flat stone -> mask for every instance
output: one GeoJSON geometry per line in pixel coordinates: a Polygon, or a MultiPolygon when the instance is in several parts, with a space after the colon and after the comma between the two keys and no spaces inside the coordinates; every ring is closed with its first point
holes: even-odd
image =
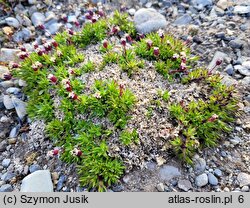
{"type": "Polygon", "coordinates": [[[192,17],[188,14],[184,14],[184,15],[176,19],[173,24],[178,25],[185,25],[189,24],[192,20],[192,17]]]}
{"type": "Polygon", "coordinates": [[[159,30],[161,28],[162,28],[166,27],[167,23],[167,22],[164,16],[155,10],[151,8],[147,9],[145,8],[144,8],[137,10],[134,16],[134,21],[137,31],[144,34],[159,30]]]}
{"type": "Polygon", "coordinates": [[[16,138],[18,134],[20,127],[21,126],[17,126],[13,128],[12,128],[11,132],[10,130],[9,138],[16,138]]]}
{"type": "Polygon", "coordinates": [[[12,192],[13,190],[12,186],[9,184],[5,184],[0,187],[0,192],[12,192]]]}
{"type": "Polygon", "coordinates": [[[243,186],[241,190],[243,192],[249,192],[249,186],[243,186]]]}
{"type": "Polygon", "coordinates": [[[16,55],[21,51],[18,49],[13,49],[5,48],[1,48],[0,51],[0,62],[4,62],[7,63],[11,61],[16,62],[20,62],[20,60],[18,56],[16,55]]]}
{"type": "Polygon", "coordinates": [[[13,87],[9,87],[6,91],[6,93],[17,95],[21,90],[20,88],[13,87]]]}
{"type": "Polygon", "coordinates": [[[250,175],[246,173],[242,172],[238,174],[237,179],[239,181],[240,185],[240,187],[247,186],[249,186],[250,184],[250,175]]]}
{"type": "Polygon", "coordinates": [[[160,173],[159,171],[161,179],[164,180],[168,181],[175,177],[177,177],[181,175],[181,174],[178,168],[173,166],[167,165],[163,165],[160,169],[160,173]]]}
{"type": "Polygon", "coordinates": [[[57,33],[63,25],[61,23],[55,22],[47,26],[47,30],[49,31],[51,35],[53,35],[57,33]]]}
{"type": "Polygon", "coordinates": [[[10,180],[16,176],[16,174],[8,171],[9,172],[4,173],[1,177],[1,181],[2,180],[6,182],[10,181],[10,180]]]}
{"type": "Polygon", "coordinates": [[[205,171],[206,165],[206,161],[202,158],[196,158],[198,159],[194,159],[194,171],[198,174],[203,173],[205,171]]]}
{"type": "Polygon", "coordinates": [[[208,181],[208,177],[206,173],[204,173],[200,175],[195,178],[195,182],[196,186],[201,187],[207,185],[208,181]]]}
{"type": "Polygon", "coordinates": [[[159,185],[158,183],[156,187],[159,192],[164,192],[164,184],[163,183],[159,183],[159,185]]]}
{"type": "Polygon", "coordinates": [[[63,184],[66,180],[66,176],[65,175],[61,175],[59,178],[57,185],[57,189],[56,187],[57,191],[60,191],[62,189],[63,185],[63,184]]]}
{"type": "Polygon", "coordinates": [[[0,65],[0,79],[3,79],[3,75],[7,73],[9,73],[9,71],[7,67],[0,65]]]}
{"type": "Polygon", "coordinates": [[[193,188],[191,182],[188,180],[179,180],[178,183],[178,188],[180,188],[180,189],[185,191],[186,192],[190,189],[192,189],[193,188]]]}
{"type": "Polygon", "coordinates": [[[26,106],[27,104],[21,100],[17,98],[13,97],[12,96],[12,101],[15,108],[17,114],[20,120],[24,120],[22,119],[27,115],[26,106]]]}
{"type": "Polygon", "coordinates": [[[11,96],[7,95],[4,95],[3,100],[3,101],[5,108],[9,110],[15,108],[14,104],[13,104],[11,96]]]}
{"type": "Polygon", "coordinates": [[[27,176],[22,180],[22,183],[20,192],[53,192],[53,184],[51,178],[50,172],[47,170],[39,170],[27,176]]]}
{"type": "Polygon", "coordinates": [[[18,32],[13,36],[13,40],[18,43],[30,40],[30,39],[32,35],[31,31],[27,28],[23,28],[22,30],[18,32]]]}
{"type": "Polygon", "coordinates": [[[234,9],[234,13],[237,14],[246,14],[250,13],[250,6],[235,6],[234,9]]]}
{"type": "Polygon", "coordinates": [[[218,180],[212,173],[208,173],[208,179],[209,185],[210,183],[213,187],[214,186],[218,185],[218,180]]]}
{"type": "Polygon", "coordinates": [[[236,65],[234,66],[235,70],[236,70],[241,74],[246,76],[250,76],[250,69],[249,69],[242,65],[236,65]]]}
{"type": "Polygon", "coordinates": [[[226,84],[224,85],[229,86],[234,85],[238,83],[236,80],[231,77],[227,75],[223,75],[225,76],[222,76],[222,81],[221,79],[222,84],[226,84]]]}
{"type": "Polygon", "coordinates": [[[42,170],[42,168],[37,164],[34,164],[30,166],[29,169],[30,173],[37,172],[35,171],[42,170]]]}
{"type": "Polygon", "coordinates": [[[231,40],[229,43],[229,45],[231,48],[238,49],[242,48],[245,43],[245,42],[239,39],[233,39],[235,40],[231,40]]]}
{"type": "Polygon", "coordinates": [[[31,17],[31,20],[32,22],[35,27],[41,24],[44,24],[45,20],[45,15],[42,13],[38,12],[34,12],[31,17]]]}
{"type": "Polygon", "coordinates": [[[214,170],[214,175],[218,177],[221,177],[222,175],[222,171],[221,170],[217,168],[217,169],[214,170]]]}
{"type": "Polygon", "coordinates": [[[245,77],[245,78],[241,80],[241,82],[242,84],[247,86],[250,85],[250,77],[248,76],[245,77]]]}
{"type": "Polygon", "coordinates": [[[11,160],[9,159],[5,159],[2,161],[2,165],[4,168],[8,168],[10,164],[11,160]]]}
{"type": "Polygon", "coordinates": [[[233,2],[230,0],[219,0],[216,5],[220,8],[224,10],[231,6],[233,6],[233,2]]]}
{"type": "Polygon", "coordinates": [[[11,80],[8,80],[0,82],[0,86],[6,89],[6,88],[13,87],[14,86],[14,82],[11,80]]]}
{"type": "Polygon", "coordinates": [[[229,64],[226,68],[225,70],[227,74],[231,76],[235,74],[234,69],[232,65],[233,64],[229,64]]]}
{"type": "Polygon", "coordinates": [[[209,6],[213,4],[213,1],[211,0],[192,0],[193,5],[202,5],[204,7],[205,6],[209,6]]]}
{"type": "Polygon", "coordinates": [[[12,17],[9,17],[5,19],[6,25],[7,23],[10,27],[11,26],[15,28],[19,28],[20,27],[20,23],[19,22],[16,18],[12,17]]]}

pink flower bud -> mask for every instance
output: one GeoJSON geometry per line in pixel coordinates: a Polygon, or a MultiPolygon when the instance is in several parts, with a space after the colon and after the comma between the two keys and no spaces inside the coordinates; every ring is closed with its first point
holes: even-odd
{"type": "Polygon", "coordinates": [[[121,41],[121,43],[125,48],[126,44],[126,39],[122,38],[121,41]]]}
{"type": "Polygon", "coordinates": [[[48,42],[47,41],[44,45],[45,50],[48,52],[52,50],[52,47],[50,43],[48,42]]]}
{"type": "Polygon", "coordinates": [[[55,155],[55,156],[59,154],[59,150],[58,149],[54,149],[53,151],[53,155],[55,155]]]}
{"type": "Polygon", "coordinates": [[[48,76],[48,80],[49,78],[51,82],[55,84],[57,82],[57,78],[52,74],[49,74],[48,76]]]}
{"type": "Polygon", "coordinates": [[[26,48],[23,46],[21,46],[20,49],[21,51],[26,52],[26,48]]]}
{"type": "Polygon", "coordinates": [[[156,55],[158,57],[160,53],[159,48],[158,47],[154,47],[153,53],[155,57],[156,55]]]}
{"type": "Polygon", "coordinates": [[[119,87],[119,92],[120,98],[123,94],[124,90],[124,85],[120,84],[119,87]]]}
{"type": "Polygon", "coordinates": [[[62,20],[66,23],[68,20],[68,18],[66,14],[63,14],[62,16],[62,20]]]}
{"type": "Polygon", "coordinates": [[[75,156],[79,157],[82,156],[82,151],[76,148],[74,148],[71,152],[72,155],[75,156]]]}
{"type": "Polygon", "coordinates": [[[108,41],[106,39],[102,41],[103,46],[106,50],[108,47],[108,41]]]}
{"type": "Polygon", "coordinates": [[[218,119],[218,115],[215,114],[211,116],[207,121],[208,122],[213,122],[218,119]]]}
{"type": "Polygon", "coordinates": [[[89,20],[93,19],[92,18],[92,16],[89,12],[85,14],[85,18],[89,20]]]}
{"type": "Polygon", "coordinates": [[[129,34],[125,34],[125,37],[128,42],[132,42],[132,39],[130,35],[129,34]]]}
{"type": "Polygon", "coordinates": [[[23,60],[27,58],[29,56],[27,52],[20,52],[19,54],[19,58],[23,60]]]}
{"type": "Polygon", "coordinates": [[[54,40],[53,39],[52,44],[56,49],[58,47],[58,43],[54,40]]]}
{"type": "Polygon", "coordinates": [[[69,97],[74,100],[78,100],[78,96],[72,91],[71,93],[70,91],[69,97]]]}
{"type": "Polygon", "coordinates": [[[183,61],[180,65],[180,69],[184,71],[185,69],[186,71],[186,65],[183,61]]]}
{"type": "Polygon", "coordinates": [[[74,31],[70,29],[68,29],[68,33],[71,35],[74,35],[74,31]]]}
{"type": "Polygon", "coordinates": [[[146,41],[148,49],[152,49],[151,48],[153,45],[152,39],[151,41],[150,39],[146,41]]]}
{"type": "Polygon", "coordinates": [[[74,75],[75,73],[75,72],[71,67],[70,69],[69,67],[68,72],[70,75],[74,75]]]}
{"type": "Polygon", "coordinates": [[[216,65],[218,66],[222,64],[223,60],[219,58],[219,59],[216,60],[216,65]]]}
{"type": "Polygon", "coordinates": [[[34,43],[33,45],[34,49],[37,49],[39,47],[37,43],[34,43]]]}
{"type": "Polygon", "coordinates": [[[162,40],[165,36],[164,33],[164,31],[163,30],[159,30],[158,33],[158,34],[162,40]]]}
{"type": "Polygon", "coordinates": [[[43,24],[39,24],[38,27],[40,30],[45,30],[45,26],[43,24]]]}
{"type": "Polygon", "coordinates": [[[13,63],[13,62],[9,64],[9,67],[13,69],[15,68],[19,68],[21,66],[17,63],[13,63]]]}
{"type": "Polygon", "coordinates": [[[3,79],[6,80],[11,80],[12,79],[12,75],[9,73],[4,73],[3,75],[3,79]]]}
{"type": "Polygon", "coordinates": [[[97,13],[100,17],[104,17],[105,15],[104,11],[100,9],[100,10],[97,11],[97,13]]]}
{"type": "Polygon", "coordinates": [[[94,23],[97,22],[98,18],[96,15],[94,16],[93,16],[91,20],[93,24],[94,23]]]}
{"type": "Polygon", "coordinates": [[[79,27],[80,25],[81,24],[77,21],[74,22],[74,23],[76,27],[79,27]]]}
{"type": "Polygon", "coordinates": [[[117,26],[113,26],[111,31],[113,34],[117,34],[120,30],[121,29],[117,26]]]}

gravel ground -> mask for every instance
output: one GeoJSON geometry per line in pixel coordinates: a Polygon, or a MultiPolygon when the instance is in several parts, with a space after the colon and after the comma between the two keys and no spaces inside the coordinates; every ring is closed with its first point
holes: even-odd
{"type": "MultiPolygon", "coordinates": [[[[115,155],[119,154],[122,158],[126,158],[125,163],[128,171],[117,185],[110,187],[110,191],[219,191],[249,191],[250,179],[250,138],[249,134],[250,128],[250,36],[250,1],[234,1],[226,0],[222,1],[194,0],[166,0],[152,1],[142,0],[140,1],[123,1],[132,19],[139,7],[154,8],[166,17],[167,22],[165,30],[176,37],[185,41],[191,40],[190,44],[193,54],[201,57],[196,65],[211,67],[217,58],[223,58],[223,65],[219,70],[226,84],[236,84],[239,91],[240,101],[239,105],[241,114],[234,125],[232,134],[224,136],[219,146],[213,149],[208,148],[196,155],[194,159],[194,167],[181,164],[179,160],[168,154],[164,150],[166,141],[178,132],[178,129],[174,129],[169,119],[166,103],[162,102],[162,108],[155,110],[149,119],[147,113],[153,99],[158,98],[157,89],[169,90],[171,94],[171,100],[186,99],[195,99],[205,89],[195,84],[185,86],[170,83],[157,73],[150,62],[146,62],[144,68],[132,77],[132,81],[115,65],[108,66],[102,71],[84,75],[80,78],[86,83],[86,89],[93,84],[95,79],[114,79],[131,89],[137,95],[137,102],[128,125],[129,129],[137,127],[140,138],[140,144],[129,149],[119,146],[117,135],[113,135],[110,144],[111,154],[115,155]]],[[[50,157],[47,153],[54,148],[53,143],[44,135],[44,121],[29,121],[21,122],[19,113],[22,108],[22,101],[26,101],[26,97],[21,90],[24,84],[21,80],[13,79],[9,81],[0,81],[0,187],[0,191],[20,191],[21,182],[24,177],[39,169],[48,169],[51,173],[55,191],[81,191],[86,190],[79,186],[75,166],[63,163],[56,157],[50,157]],[[15,97],[21,107],[17,108],[12,104],[15,97]]],[[[14,61],[16,50],[20,44],[24,44],[26,48],[30,48],[33,41],[40,43],[44,38],[50,38],[54,31],[61,31],[65,27],[76,29],[75,20],[81,24],[85,21],[84,15],[88,8],[97,6],[86,1],[44,1],[23,1],[17,4],[13,1],[11,10],[2,10],[0,18],[0,77],[9,69],[4,66],[9,61],[14,61]],[[46,17],[43,23],[46,27],[45,31],[38,30],[36,25],[35,10],[46,17]],[[68,23],[63,22],[66,15],[68,23]],[[11,17],[17,20],[9,19],[11,17]]],[[[87,58],[96,62],[101,62],[101,56],[97,51],[99,46],[89,46],[85,51],[87,58]]],[[[108,2],[103,4],[104,9],[112,14],[114,7],[120,7],[119,3],[108,2]]],[[[57,116],[61,116],[59,111],[57,116]]]]}

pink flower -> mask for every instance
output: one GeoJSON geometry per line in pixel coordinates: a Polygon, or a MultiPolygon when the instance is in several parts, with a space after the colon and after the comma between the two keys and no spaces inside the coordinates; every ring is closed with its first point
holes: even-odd
{"type": "Polygon", "coordinates": [[[15,68],[19,68],[21,66],[17,63],[11,62],[10,64],[9,62],[9,67],[13,69],[15,68]]]}
{"type": "Polygon", "coordinates": [[[101,96],[100,92],[96,92],[93,96],[98,99],[102,98],[101,97],[101,96]]]}
{"type": "Polygon", "coordinates": [[[93,16],[91,20],[93,24],[94,23],[97,22],[98,18],[96,15],[94,16],[93,16]]]}
{"type": "Polygon", "coordinates": [[[21,51],[26,52],[26,48],[23,47],[25,46],[21,46],[20,49],[21,51]]]}
{"type": "Polygon", "coordinates": [[[219,58],[219,59],[216,60],[216,65],[218,66],[222,64],[223,60],[219,58]]]}
{"type": "Polygon", "coordinates": [[[126,39],[124,38],[121,39],[121,43],[125,48],[126,44],[126,39]]]}
{"type": "Polygon", "coordinates": [[[117,26],[113,26],[111,31],[113,34],[117,34],[120,30],[121,29],[117,26]]]}
{"type": "Polygon", "coordinates": [[[123,94],[124,90],[124,85],[120,84],[119,87],[119,92],[120,98],[123,94]]]}
{"type": "Polygon", "coordinates": [[[92,13],[92,16],[89,12],[85,14],[85,18],[89,20],[91,20],[93,15],[92,13]]]}
{"type": "Polygon", "coordinates": [[[59,153],[59,149],[54,149],[53,151],[53,155],[58,155],[59,153]]]}
{"type": "Polygon", "coordinates": [[[179,56],[176,52],[175,54],[173,54],[172,58],[175,60],[179,58],[179,56]]]}
{"type": "Polygon", "coordinates": [[[52,49],[51,43],[47,42],[45,44],[44,42],[44,47],[47,52],[51,51],[52,49]]]}
{"type": "Polygon", "coordinates": [[[68,18],[66,14],[63,14],[62,16],[62,20],[66,23],[68,20],[68,18]]]}
{"type": "Polygon", "coordinates": [[[78,100],[78,97],[73,91],[69,93],[69,97],[74,100],[78,100]]]}
{"type": "Polygon", "coordinates": [[[75,72],[71,67],[70,69],[69,67],[68,72],[70,75],[74,75],[75,73],[75,72]]]}
{"type": "Polygon", "coordinates": [[[132,42],[132,39],[130,35],[129,34],[125,34],[125,37],[128,42],[132,42]]]}
{"type": "Polygon", "coordinates": [[[17,55],[19,55],[19,58],[23,60],[27,58],[29,55],[27,52],[21,52],[17,55]]]}
{"type": "Polygon", "coordinates": [[[57,78],[52,74],[49,74],[48,76],[48,80],[49,78],[50,80],[54,85],[57,81],[57,78]]]}
{"type": "Polygon", "coordinates": [[[37,49],[39,47],[37,43],[35,42],[33,45],[34,49],[37,49]]]}
{"type": "Polygon", "coordinates": [[[97,13],[100,17],[104,17],[105,15],[104,11],[100,9],[97,11],[97,13]]]}
{"type": "Polygon", "coordinates": [[[103,46],[106,50],[108,47],[108,41],[106,39],[102,41],[103,46]]]}
{"type": "Polygon", "coordinates": [[[40,30],[45,30],[45,26],[43,24],[39,24],[38,27],[40,30]]]}
{"type": "Polygon", "coordinates": [[[8,72],[3,74],[3,79],[6,80],[11,80],[12,79],[12,75],[8,72]]]}
{"type": "Polygon", "coordinates": [[[58,43],[54,40],[53,39],[52,44],[56,49],[58,47],[58,43]]]}
{"type": "Polygon", "coordinates": [[[159,48],[158,47],[154,47],[153,53],[155,57],[156,55],[158,57],[160,53],[159,48]]]}
{"type": "Polygon", "coordinates": [[[180,69],[182,70],[186,70],[186,65],[183,61],[180,65],[180,69]]]}
{"type": "Polygon", "coordinates": [[[72,88],[69,80],[68,79],[64,79],[63,78],[62,83],[64,87],[68,92],[72,92],[72,88]]]}
{"type": "Polygon", "coordinates": [[[68,29],[68,33],[71,35],[74,35],[74,31],[70,29],[68,29]]]}
{"type": "Polygon", "coordinates": [[[42,68],[42,64],[41,63],[37,61],[38,62],[36,62],[33,64],[32,65],[33,70],[36,71],[41,68],[42,68]]]}
{"type": "Polygon", "coordinates": [[[153,44],[152,40],[149,39],[147,40],[146,41],[148,49],[152,49],[150,48],[154,45],[153,44]]]}
{"type": "Polygon", "coordinates": [[[37,48],[36,51],[39,56],[42,56],[45,52],[43,49],[39,48],[37,48]]]}
{"type": "Polygon", "coordinates": [[[165,36],[164,33],[164,31],[160,29],[158,32],[158,34],[162,40],[165,36]]]}
{"type": "Polygon", "coordinates": [[[79,27],[80,25],[81,24],[77,21],[74,22],[74,23],[76,27],[79,27]]]}
{"type": "Polygon", "coordinates": [[[79,157],[82,156],[82,151],[76,148],[74,148],[71,152],[72,155],[75,156],[79,157]]]}
{"type": "Polygon", "coordinates": [[[206,121],[209,122],[213,122],[218,119],[218,115],[214,114],[206,121]]]}

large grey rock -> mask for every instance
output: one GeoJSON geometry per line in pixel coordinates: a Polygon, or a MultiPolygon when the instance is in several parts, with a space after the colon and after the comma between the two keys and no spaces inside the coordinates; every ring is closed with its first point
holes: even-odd
{"type": "Polygon", "coordinates": [[[38,12],[34,12],[31,17],[31,20],[34,26],[37,26],[41,24],[44,24],[45,20],[45,15],[42,13],[38,12]]]}
{"type": "Polygon", "coordinates": [[[5,108],[9,110],[14,108],[14,104],[13,104],[11,96],[7,95],[4,95],[3,100],[3,101],[5,108]]]}
{"type": "Polygon", "coordinates": [[[37,164],[34,164],[30,166],[29,169],[30,173],[37,172],[35,171],[42,170],[42,168],[37,164]]]}
{"type": "Polygon", "coordinates": [[[12,192],[13,190],[12,186],[9,184],[5,184],[0,187],[0,192],[12,192]]]}
{"type": "Polygon", "coordinates": [[[234,9],[234,13],[237,14],[246,14],[250,13],[250,6],[235,6],[234,9]]]}
{"type": "Polygon", "coordinates": [[[51,178],[50,172],[47,170],[38,170],[25,177],[22,181],[21,189],[20,192],[53,192],[53,184],[51,178]]]}
{"type": "Polygon", "coordinates": [[[208,181],[208,177],[206,173],[204,173],[200,175],[195,178],[195,184],[199,187],[201,187],[207,185],[208,181]]]}
{"type": "Polygon", "coordinates": [[[186,192],[193,187],[192,186],[192,185],[190,181],[188,180],[179,180],[178,183],[178,188],[180,188],[182,190],[186,191],[186,192]]]}
{"type": "Polygon", "coordinates": [[[160,176],[162,180],[164,180],[168,181],[175,177],[177,177],[181,175],[181,174],[178,168],[173,166],[167,165],[163,165],[160,169],[160,176]]]}
{"type": "Polygon", "coordinates": [[[6,91],[6,93],[11,94],[15,94],[15,95],[19,93],[21,90],[20,88],[13,87],[9,87],[6,91]]]}
{"type": "Polygon", "coordinates": [[[209,184],[213,185],[214,186],[218,185],[218,180],[212,173],[208,173],[208,180],[209,184]]]}
{"type": "Polygon", "coordinates": [[[246,173],[242,172],[238,174],[237,179],[239,182],[241,187],[246,186],[250,186],[250,175],[246,173]]]}
{"type": "Polygon", "coordinates": [[[155,10],[151,8],[147,9],[146,8],[142,8],[137,11],[134,16],[134,21],[137,31],[144,34],[149,33],[153,31],[160,30],[158,29],[162,28],[166,27],[167,23],[167,22],[164,16],[155,10]]]}
{"type": "Polygon", "coordinates": [[[7,23],[10,27],[11,26],[15,28],[19,28],[20,27],[20,23],[19,22],[16,18],[12,17],[9,17],[5,19],[6,25],[7,23]]]}
{"type": "Polygon", "coordinates": [[[6,89],[7,88],[14,86],[14,82],[11,80],[8,80],[0,82],[0,86],[6,89]]]}
{"type": "Polygon", "coordinates": [[[188,14],[186,14],[178,18],[174,21],[174,24],[179,25],[185,25],[189,24],[192,20],[192,17],[188,14]]]}
{"type": "Polygon", "coordinates": [[[27,115],[26,106],[27,104],[21,100],[17,98],[13,97],[12,98],[12,102],[15,108],[17,114],[20,120],[24,120],[22,119],[27,115]]]}
{"type": "Polygon", "coordinates": [[[0,62],[7,62],[11,61],[18,62],[20,61],[19,57],[16,55],[21,51],[18,49],[13,49],[5,48],[1,48],[0,51],[0,62]]]}
{"type": "Polygon", "coordinates": [[[242,84],[247,86],[250,85],[250,77],[248,76],[245,77],[245,78],[241,80],[241,82],[242,84]]]}

